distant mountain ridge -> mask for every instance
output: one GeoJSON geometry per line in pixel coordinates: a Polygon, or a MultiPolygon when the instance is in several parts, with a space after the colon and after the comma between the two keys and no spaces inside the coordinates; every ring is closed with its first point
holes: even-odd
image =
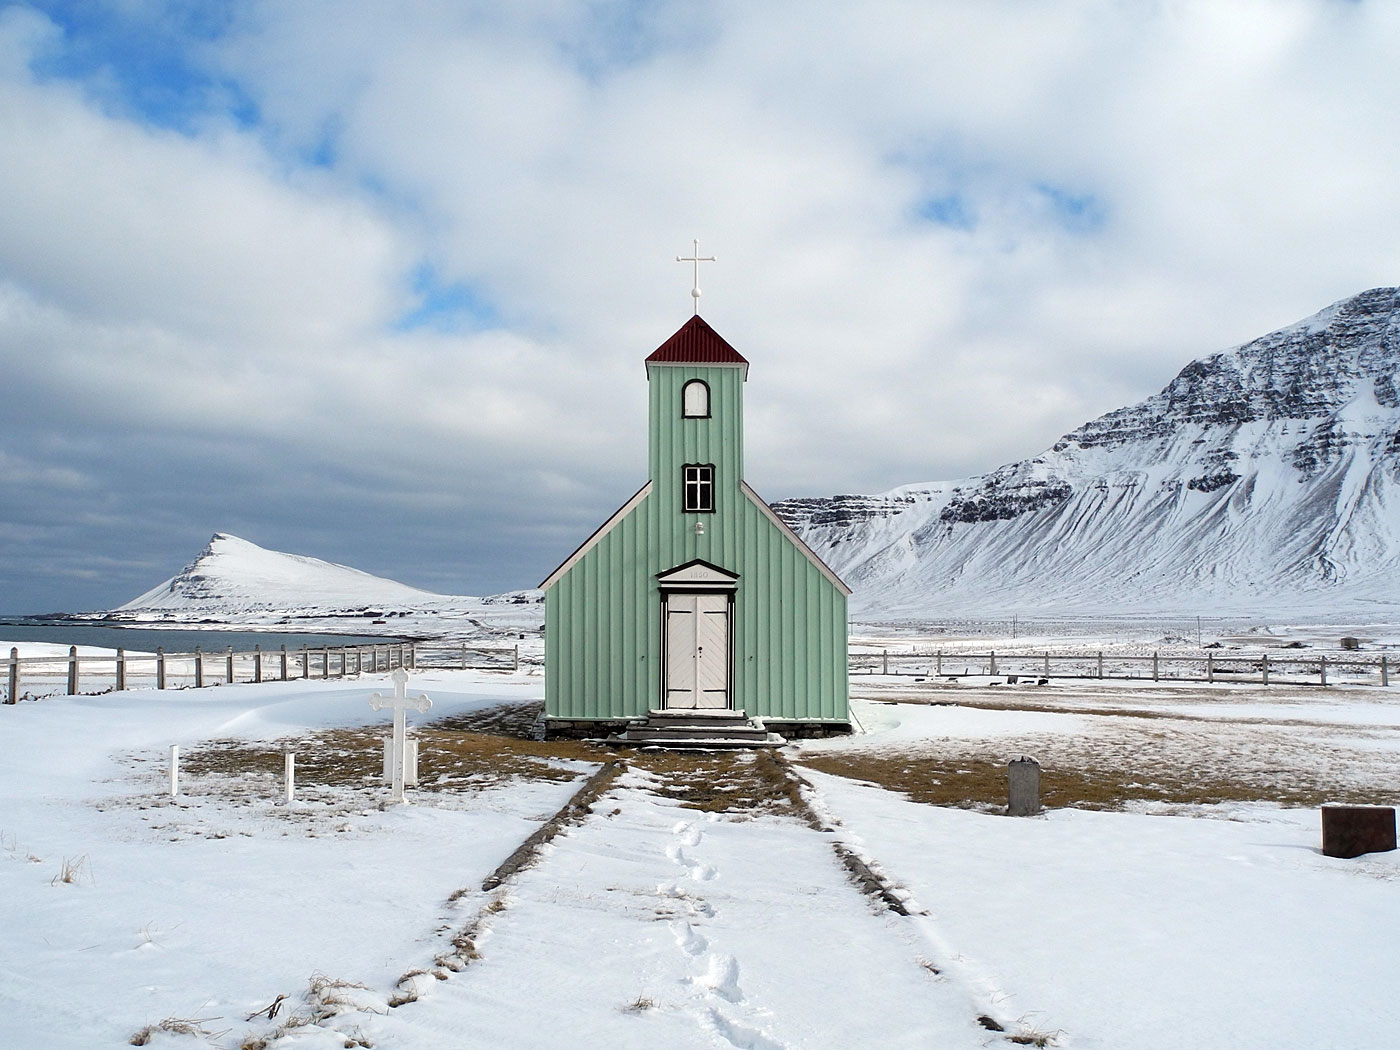
{"type": "Polygon", "coordinates": [[[1088,613],[1394,613],[1400,605],[1400,300],[1400,288],[1376,288],[1334,304],[1307,319],[1233,349],[1192,361],[1159,394],[1086,423],[1037,456],[961,481],[908,485],[880,495],[784,500],[773,507],[855,590],[851,608],[857,616],[925,618],[951,614],[1088,613]]]}
{"type": "Polygon", "coordinates": [[[216,533],[197,558],[172,578],[120,607],[117,612],[206,612],[219,615],[262,613],[314,612],[321,615],[345,615],[385,605],[420,605],[443,597],[348,567],[310,557],[267,550],[250,542],[225,533],[216,533]]]}

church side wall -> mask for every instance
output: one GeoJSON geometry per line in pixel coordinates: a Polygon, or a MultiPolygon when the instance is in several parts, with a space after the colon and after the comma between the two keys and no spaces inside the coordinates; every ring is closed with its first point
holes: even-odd
{"type": "Polygon", "coordinates": [[[773,719],[849,721],[848,628],[846,598],[767,517],[745,497],[742,529],[745,555],[736,570],[741,573],[741,592],[736,615],[736,704],[751,714],[773,719]]]}
{"type": "Polygon", "coordinates": [[[650,542],[653,492],[618,524],[546,592],[546,716],[553,718],[588,719],[618,719],[645,715],[659,689],[659,625],[651,624],[656,615],[651,608],[656,583],[647,567],[650,542]]]}

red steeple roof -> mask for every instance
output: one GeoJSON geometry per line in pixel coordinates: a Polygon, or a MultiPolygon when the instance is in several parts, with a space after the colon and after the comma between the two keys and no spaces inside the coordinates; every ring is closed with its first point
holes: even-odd
{"type": "Polygon", "coordinates": [[[723,339],[697,314],[690,319],[646,359],[647,364],[661,363],[674,364],[728,364],[748,366],[748,361],[723,339]]]}

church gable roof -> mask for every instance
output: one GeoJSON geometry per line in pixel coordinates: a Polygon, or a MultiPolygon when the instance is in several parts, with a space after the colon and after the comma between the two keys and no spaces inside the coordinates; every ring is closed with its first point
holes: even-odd
{"type": "Polygon", "coordinates": [[[652,490],[652,483],[649,479],[645,484],[585,541],[539,585],[541,590],[547,590],[556,583],[580,560],[639,505],[652,490]]]}
{"type": "Polygon", "coordinates": [[[746,482],[741,480],[740,484],[742,492],[751,502],[778,530],[822,575],[845,595],[850,597],[852,590],[772,509],[746,482]]]}
{"type": "Polygon", "coordinates": [[[680,364],[739,365],[747,369],[749,362],[709,326],[697,313],[644,360],[646,364],[680,364]]]}

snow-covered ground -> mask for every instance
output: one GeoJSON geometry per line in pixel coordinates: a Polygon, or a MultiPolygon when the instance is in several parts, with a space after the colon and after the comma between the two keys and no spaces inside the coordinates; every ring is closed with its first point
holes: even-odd
{"type": "MultiPolygon", "coordinates": [[[[888,790],[807,769],[817,807],[840,824],[828,835],[779,812],[705,813],[661,793],[663,774],[634,768],[503,891],[481,892],[480,880],[571,794],[593,764],[573,760],[574,781],[527,778],[415,793],[413,805],[380,810],[380,788],[306,783],[305,801],[280,805],[276,778],[223,772],[188,779],[179,800],[165,794],[168,745],[192,754],[209,741],[301,741],[326,728],[385,725],[366,698],[390,683],[369,675],[355,682],[309,681],[53,699],[0,708],[0,893],[6,916],[0,927],[0,1046],[70,1048],[125,1045],[136,1031],[172,1018],[209,1034],[154,1033],[150,1046],[239,1047],[308,1012],[308,983],[317,983],[322,1021],[293,1029],[276,1047],[483,1047],[1006,1047],[1009,1034],[1080,1048],[1350,1048],[1392,1046],[1400,1012],[1393,988],[1400,971],[1400,854],[1340,860],[1321,857],[1318,811],[1255,803],[1095,812],[1065,808],[1029,820],[921,804],[888,790]],[[841,839],[909,891],[917,916],[883,911],[849,884],[830,844],[841,839]],[[456,933],[475,921],[477,958],[458,973],[435,962],[456,933]],[[417,1001],[389,1009],[400,976],[418,968],[417,1001]],[[247,1017],[288,995],[275,1020],[247,1017]],[[980,1014],[1005,1023],[1005,1035],[978,1024],[980,1014]]],[[[1121,745],[1125,724],[1157,726],[1170,708],[1201,742],[1223,733],[1231,756],[1284,769],[1331,732],[1366,744],[1330,750],[1329,774],[1354,785],[1400,768],[1400,722],[1385,690],[1350,688],[1329,692],[1220,685],[1173,694],[1098,682],[1015,693],[977,685],[885,703],[912,683],[893,680],[857,704],[866,735],[789,749],[798,768],[832,754],[911,753],[983,744],[994,751],[1059,740],[1068,756],[1121,745]]],[[[539,673],[423,672],[410,685],[434,698],[434,719],[539,700],[539,673]]]]}

